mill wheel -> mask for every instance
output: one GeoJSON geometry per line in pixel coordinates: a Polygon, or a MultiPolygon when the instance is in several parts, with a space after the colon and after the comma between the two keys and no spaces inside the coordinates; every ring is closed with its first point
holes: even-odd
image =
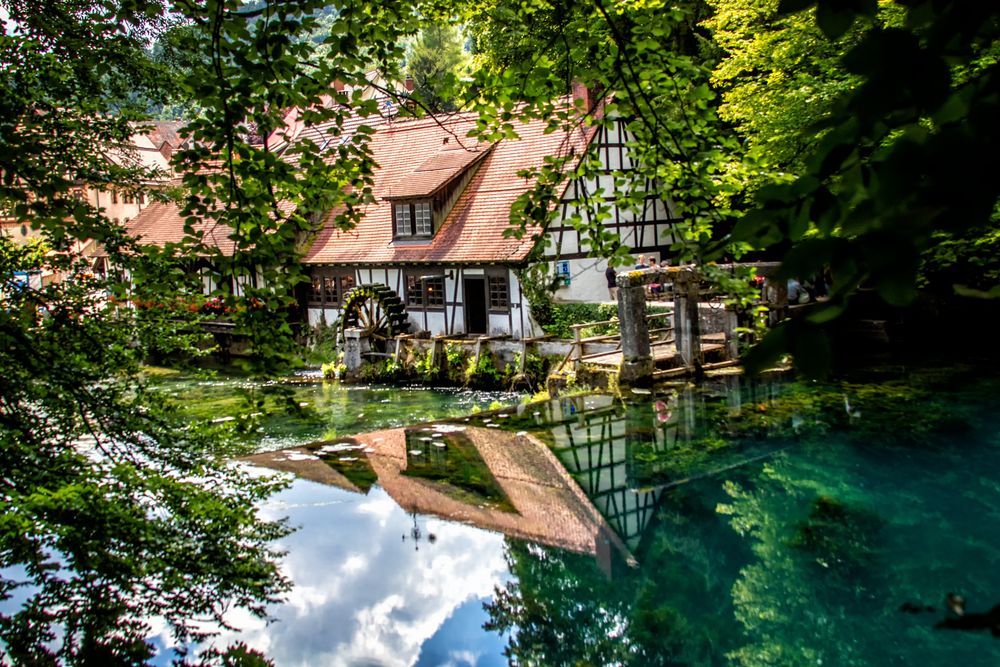
{"type": "Polygon", "coordinates": [[[358,285],[347,294],[342,311],[342,331],[352,327],[362,329],[363,335],[368,336],[374,348],[385,351],[387,339],[409,330],[409,323],[403,302],[393,290],[382,284],[358,285]]]}

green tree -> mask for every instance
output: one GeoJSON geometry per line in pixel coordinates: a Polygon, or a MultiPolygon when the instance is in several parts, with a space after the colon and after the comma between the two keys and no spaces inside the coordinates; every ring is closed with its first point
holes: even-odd
{"type": "Polygon", "coordinates": [[[307,1],[247,8],[238,3],[30,2],[3,0],[0,6],[11,18],[0,35],[0,202],[5,215],[39,230],[51,252],[29,262],[65,279],[38,290],[21,289],[11,277],[29,261],[19,253],[0,252],[0,444],[3,494],[0,498],[0,598],[10,603],[0,618],[2,660],[20,663],[141,664],[151,657],[149,620],[164,617],[182,645],[225,618],[226,609],[244,608],[260,616],[285,588],[271,544],[286,528],[257,519],[255,505],[277,487],[227,463],[240,450],[224,427],[183,421],[143,380],[140,363],[154,351],[178,349],[182,299],[192,293],[191,259],[210,256],[225,275],[262,279],[243,296],[222,292],[252,342],[260,372],[279,368],[291,349],[292,332],[284,318],[272,316],[291,302],[290,290],[299,280],[295,250],[323,212],[336,208],[347,226],[366,197],[371,169],[364,128],[322,159],[314,143],[302,142],[291,162],[249,139],[253,133],[267,137],[290,107],[302,108],[308,125],[330,120],[335,133],[346,115],[376,113],[375,104],[341,94],[336,109],[323,110],[318,103],[334,80],[363,84],[365,68],[374,61],[389,68],[403,56],[398,44],[416,29],[416,12],[408,5],[386,7],[343,2],[323,41],[336,58],[317,58],[314,42],[296,37],[310,32],[322,3],[307,1]],[[176,160],[184,175],[183,205],[190,216],[190,239],[165,249],[143,248],[78,194],[88,187],[137,191],[154,175],[108,157],[128,151],[134,125],[164,92],[165,80],[202,111],[187,129],[197,145],[176,160]],[[181,62],[180,74],[146,48],[170,27],[181,62]],[[114,269],[106,278],[90,276],[92,266],[79,249],[96,244],[107,253],[114,269]],[[232,252],[208,242],[196,228],[232,242],[232,252]]]}
{"type": "MultiPolygon", "coordinates": [[[[135,310],[114,306],[123,284],[92,276],[90,263],[77,252],[84,241],[100,242],[120,269],[141,272],[143,254],[119,227],[76,195],[84,188],[138,189],[152,174],[108,157],[127,146],[146,103],[134,91],[158,96],[163,69],[148,57],[145,44],[167,25],[164,6],[105,3],[30,3],[2,2],[11,22],[0,36],[0,201],[6,214],[39,230],[50,252],[26,258],[23,253],[0,252],[0,445],[3,486],[0,528],[0,597],[7,602],[0,623],[3,662],[23,664],[140,664],[152,657],[149,622],[155,617],[166,619],[181,643],[201,637],[204,622],[222,622],[227,607],[242,607],[260,616],[285,587],[270,542],[285,531],[280,524],[258,521],[255,504],[277,487],[226,463],[225,434],[207,426],[188,426],[145,386],[139,367],[151,341],[135,337],[135,310]],[[66,279],[36,290],[20,288],[11,273],[29,266],[66,279]]],[[[146,286],[174,299],[176,286],[160,280],[146,286]]]]}
{"type": "MultiPolygon", "coordinates": [[[[723,56],[713,69],[712,82],[721,90],[720,116],[734,126],[744,140],[750,158],[768,181],[793,176],[805,170],[804,158],[824,134],[813,129],[833,108],[837,100],[860,84],[860,78],[846,70],[839,60],[864,34],[872,21],[858,22],[843,35],[834,40],[828,39],[816,23],[814,12],[779,13],[780,0],[708,0],[713,12],[703,22],[723,56]]],[[[882,22],[890,13],[898,17],[902,9],[889,2],[882,2],[882,22]]]]}
{"type": "MultiPolygon", "coordinates": [[[[636,192],[671,199],[683,220],[685,242],[677,253],[702,262],[754,250],[768,250],[785,261],[780,277],[812,277],[829,268],[833,277],[832,299],[805,320],[786,323],[770,335],[750,360],[754,365],[791,351],[807,370],[821,373],[829,367],[830,346],[822,327],[841,315],[860,286],[872,287],[889,306],[913,304],[919,280],[962,280],[968,294],[993,295],[998,290],[972,271],[935,271],[941,265],[993,268],[989,256],[998,191],[990,157],[997,131],[987,122],[996,104],[998,16],[992,5],[963,0],[894,3],[787,0],[783,2],[720,0],[708,6],[693,2],[666,6],[658,2],[583,5],[554,2],[473,5],[466,14],[482,67],[475,80],[484,97],[483,138],[515,135],[517,115],[543,115],[568,126],[581,118],[550,103],[568,91],[573,80],[614,95],[607,107],[589,109],[584,123],[600,124],[616,113],[629,121],[629,147],[640,161],[636,181],[619,174],[616,204],[629,208],[636,192]],[[925,254],[945,243],[944,252],[925,254]],[[721,101],[712,85],[723,87],[721,101]]],[[[512,213],[521,225],[546,223],[553,207],[553,197],[567,177],[585,174],[594,165],[585,159],[575,174],[564,173],[571,155],[561,155],[539,173],[536,189],[512,213]]],[[[627,252],[599,227],[606,218],[595,203],[596,214],[573,222],[589,235],[590,252],[624,262],[627,252]]]]}
{"type": "Polygon", "coordinates": [[[459,105],[458,95],[460,80],[467,66],[468,58],[464,50],[460,33],[456,26],[440,22],[436,22],[423,26],[408,50],[406,58],[406,73],[414,82],[413,97],[427,110],[434,112],[444,112],[455,111],[459,105]]]}
{"type": "MultiPolygon", "coordinates": [[[[621,265],[629,262],[629,250],[601,226],[609,217],[611,201],[626,210],[639,210],[650,196],[673,202],[685,240],[673,249],[680,257],[701,260],[710,241],[728,229],[732,200],[741,191],[739,147],[716,113],[715,95],[710,86],[712,49],[706,49],[699,25],[705,6],[696,2],[667,5],[660,3],[488,3],[471,5],[465,17],[475,40],[477,60],[482,66],[475,74],[475,84],[480,93],[481,137],[487,140],[516,136],[516,117],[547,117],[554,126],[572,127],[613,124],[619,117],[627,122],[626,144],[635,161],[633,169],[615,172],[616,192],[589,192],[592,214],[568,221],[586,233],[591,254],[608,257],[621,265]],[[587,101],[567,107],[564,98],[576,82],[591,91],[587,101]],[[606,104],[600,103],[606,94],[611,95],[606,104]]],[[[573,174],[565,166],[577,158],[568,150],[539,170],[536,188],[516,205],[511,218],[524,230],[528,224],[545,224],[553,210],[556,194],[568,178],[594,175],[600,164],[590,155],[573,174]]]]}
{"type": "MultiPolygon", "coordinates": [[[[991,154],[1000,138],[993,123],[986,121],[998,111],[1000,15],[994,6],[956,0],[942,3],[911,2],[898,25],[874,25],[841,59],[844,69],[861,81],[838,100],[823,122],[825,134],[805,160],[806,169],[791,183],[761,190],[756,210],[742,219],[731,238],[761,247],[785,243],[784,276],[810,276],[829,266],[834,281],[830,301],[801,321],[788,323],[770,333],[750,361],[763,363],[792,348],[810,369],[821,372],[829,362],[824,325],[841,314],[860,285],[871,286],[888,305],[905,306],[914,302],[922,257],[946,240],[988,238],[996,232],[995,216],[1000,188],[991,154]]],[[[879,8],[873,1],[850,8],[820,2],[815,20],[829,39],[840,38],[856,20],[872,19],[879,8]]],[[[797,10],[815,3],[788,2],[782,7],[797,10]]]]}

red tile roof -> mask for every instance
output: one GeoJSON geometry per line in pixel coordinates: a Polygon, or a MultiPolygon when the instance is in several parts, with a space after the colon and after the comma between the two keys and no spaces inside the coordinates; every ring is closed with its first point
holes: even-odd
{"type": "Polygon", "coordinates": [[[138,123],[139,126],[146,128],[146,134],[158,149],[164,143],[168,144],[171,148],[175,149],[181,146],[184,141],[180,135],[181,129],[185,127],[188,121],[180,120],[167,121],[159,120],[151,120],[138,123]]]}
{"type": "Polygon", "coordinates": [[[374,193],[376,202],[367,206],[357,227],[349,231],[338,231],[332,221],[335,211],[328,215],[320,232],[306,253],[304,262],[316,264],[382,265],[396,263],[513,263],[523,261],[535,243],[530,232],[521,239],[503,237],[509,225],[510,209],[515,200],[534,185],[534,181],[518,175],[520,170],[540,167],[549,155],[582,155],[594,133],[593,129],[577,128],[570,132],[546,132],[547,122],[536,120],[516,126],[520,139],[498,142],[486,156],[433,238],[425,243],[393,243],[392,203],[387,197],[413,196],[428,189],[437,170],[421,172],[427,164],[436,165],[443,145],[452,148],[448,152],[458,164],[459,149],[467,148],[468,162],[475,160],[484,150],[466,134],[473,128],[478,117],[472,114],[461,114],[445,119],[426,118],[400,121],[379,127],[372,140],[371,148],[378,167],[375,172],[374,193]]]}
{"type": "Polygon", "coordinates": [[[489,146],[480,146],[465,148],[457,144],[444,144],[437,154],[432,155],[412,172],[403,176],[395,185],[390,185],[385,194],[386,199],[402,199],[420,197],[429,197],[461,174],[473,164],[486,156],[489,146]]]}
{"type": "MultiPolygon", "coordinates": [[[[145,244],[161,246],[171,243],[179,243],[185,239],[184,220],[177,205],[173,203],[153,202],[141,211],[137,216],[127,223],[126,227],[131,235],[145,244]]],[[[194,225],[194,231],[203,233],[203,241],[207,246],[216,247],[225,254],[232,254],[236,245],[229,237],[231,230],[212,221],[200,221],[194,225]]]]}
{"type": "MultiPolygon", "coordinates": [[[[330,211],[303,261],[313,264],[383,265],[397,263],[516,263],[524,260],[535,243],[531,230],[521,239],[503,237],[509,227],[510,209],[515,200],[534,186],[534,180],[517,175],[520,170],[540,167],[548,155],[582,155],[595,132],[592,128],[576,128],[570,132],[546,132],[547,122],[537,120],[515,127],[521,138],[488,146],[466,136],[479,118],[473,114],[459,114],[449,117],[381,121],[370,142],[376,164],[373,188],[376,202],[365,207],[359,224],[351,231],[338,231],[332,221],[339,211],[330,211]],[[479,166],[430,241],[393,244],[392,198],[426,196],[452,181],[477,162],[479,166]]],[[[128,224],[129,231],[148,244],[161,245],[180,242],[184,237],[184,218],[175,204],[151,203],[128,224]]],[[[302,132],[322,146],[326,140],[329,159],[338,159],[332,146],[353,136],[359,124],[372,124],[372,119],[362,119],[330,135],[318,126],[302,132]]],[[[231,255],[234,248],[228,229],[208,221],[195,224],[195,229],[204,232],[205,243],[231,255]]]]}
{"type": "Polygon", "coordinates": [[[311,126],[298,129],[290,142],[276,133],[272,137],[273,144],[268,144],[271,150],[283,156],[286,161],[293,164],[298,163],[299,155],[294,149],[298,143],[308,139],[316,145],[320,153],[326,155],[335,155],[333,151],[339,146],[354,139],[363,125],[373,131],[387,120],[383,117],[375,114],[365,117],[354,114],[321,122],[311,126]]]}

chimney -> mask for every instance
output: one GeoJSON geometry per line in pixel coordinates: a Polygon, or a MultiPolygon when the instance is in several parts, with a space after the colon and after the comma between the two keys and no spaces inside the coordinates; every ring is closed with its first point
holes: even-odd
{"type": "Polygon", "coordinates": [[[335,91],[339,92],[344,90],[344,84],[341,80],[337,79],[334,82],[334,87],[335,91]]]}
{"type": "Polygon", "coordinates": [[[404,82],[404,86],[407,92],[412,92],[414,89],[414,81],[411,76],[407,76],[404,82]]]}
{"type": "Polygon", "coordinates": [[[588,113],[590,110],[590,106],[589,91],[586,85],[575,79],[572,84],[572,94],[574,107],[588,113]]]}

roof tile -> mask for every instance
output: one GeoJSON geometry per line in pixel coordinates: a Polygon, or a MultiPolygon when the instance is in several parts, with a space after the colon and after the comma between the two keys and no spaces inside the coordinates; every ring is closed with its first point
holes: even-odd
{"type": "Polygon", "coordinates": [[[394,243],[391,198],[423,195],[432,181],[426,174],[450,169],[430,170],[437,165],[445,141],[451,144],[447,166],[461,163],[459,150],[468,155],[470,164],[483,150],[465,135],[475,127],[476,115],[460,114],[445,120],[429,118],[396,122],[379,128],[372,140],[372,151],[377,165],[373,189],[376,202],[365,207],[363,218],[356,228],[347,232],[338,230],[332,225],[333,213],[326,218],[324,227],[306,253],[304,262],[316,264],[468,263],[518,262],[526,257],[535,241],[530,231],[520,239],[503,236],[510,225],[510,209],[516,199],[534,186],[534,180],[517,175],[521,170],[541,167],[548,155],[582,155],[594,133],[593,129],[579,128],[569,132],[545,132],[547,123],[536,120],[518,127],[519,139],[500,141],[482,160],[481,165],[430,242],[422,245],[394,243]],[[420,160],[417,170],[411,166],[420,160]]]}

